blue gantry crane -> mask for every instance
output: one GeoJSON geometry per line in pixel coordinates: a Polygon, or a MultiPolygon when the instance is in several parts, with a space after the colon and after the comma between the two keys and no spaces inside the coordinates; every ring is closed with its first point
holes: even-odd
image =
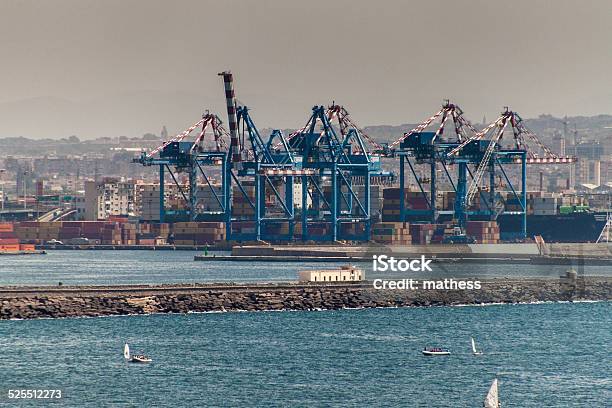
{"type": "Polygon", "coordinates": [[[454,160],[447,160],[447,152],[470,138],[478,132],[463,115],[463,112],[459,106],[446,100],[440,110],[395,141],[389,144],[382,152],[386,157],[395,157],[399,159],[400,221],[415,221],[436,223],[441,212],[437,210],[438,172],[440,167],[454,191],[463,186],[457,184],[452,176],[450,166],[454,165],[454,160]],[[406,202],[407,182],[410,175],[417,185],[420,195],[425,201],[427,208],[413,208],[406,202]],[[425,177],[417,173],[416,165],[426,165],[425,177]],[[448,130],[448,122],[454,123],[452,129],[448,130]],[[436,131],[426,131],[429,127],[434,127],[436,131]],[[429,184],[430,188],[427,192],[424,184],[429,184]]]}
{"type": "Polygon", "coordinates": [[[349,119],[348,111],[335,103],[327,108],[323,106],[314,106],[306,125],[289,136],[289,146],[295,157],[298,168],[311,171],[301,176],[301,220],[302,240],[307,241],[369,240],[371,227],[371,208],[370,185],[372,176],[387,175],[380,168],[380,157],[371,153],[368,143],[377,148],[381,148],[349,119]],[[332,124],[337,119],[339,132],[332,124]]]}
{"type": "Polygon", "coordinates": [[[207,112],[196,124],[135,161],[147,166],[160,166],[160,222],[187,219],[195,221],[221,220],[225,222],[227,240],[292,240],[298,237],[305,241],[369,240],[372,220],[370,188],[373,177],[394,178],[393,174],[381,169],[381,158],[399,158],[400,220],[432,223],[452,219],[462,228],[469,219],[495,220],[500,214],[519,214],[523,217],[522,239],[526,234],[526,164],[573,163],[576,158],[555,156],[524,124],[519,115],[508,109],[484,129],[478,130],[465,118],[460,107],[446,100],[439,111],[394,142],[382,145],[376,142],[354,123],[345,108],[334,103],[327,107],[315,105],[305,126],[285,137],[280,130],[273,130],[266,141],[259,132],[247,106],[239,106],[236,101],[232,74],[227,71],[219,74],[224,80],[229,129],[225,130],[219,117],[207,112]],[[185,211],[166,211],[164,187],[167,172],[188,205],[185,211]],[[438,173],[443,173],[455,194],[454,209],[437,210],[438,173]],[[406,202],[407,180],[412,176],[428,208],[414,208],[406,202]],[[505,180],[519,208],[507,211],[504,198],[496,190],[495,177],[505,180]],[[217,204],[213,211],[200,201],[200,192],[208,187],[217,204]],[[513,172],[507,166],[520,164],[520,190],[513,182],[513,172]],[[177,180],[176,173],[188,173],[190,184],[186,187],[177,180]],[[205,146],[207,128],[212,130],[214,148],[205,146]],[[186,141],[188,136],[201,125],[201,131],[194,141],[186,141]],[[503,144],[504,134],[512,130],[511,145],[503,144]],[[427,168],[425,176],[417,174],[415,166],[427,168]],[[220,185],[212,182],[213,174],[221,179],[220,185]],[[294,194],[301,194],[300,202],[295,202],[294,194]],[[296,234],[296,225],[302,230],[296,234]]]}
{"type": "Polygon", "coordinates": [[[145,166],[159,166],[159,222],[186,221],[184,220],[198,221],[222,218],[226,210],[223,188],[219,189],[213,183],[212,177],[222,177],[221,185],[225,184],[224,178],[228,162],[227,144],[225,140],[228,135],[222,124],[221,118],[207,111],[198,122],[150,152],[142,152],[140,158],[133,160],[145,166]],[[166,171],[187,204],[185,210],[167,210],[165,200],[165,187],[166,171]],[[213,210],[200,203],[201,192],[207,189],[216,200],[217,204],[213,210]],[[188,174],[189,180],[188,186],[183,185],[177,178],[177,174],[188,174]],[[191,141],[186,140],[196,129],[201,127],[201,132],[191,141]],[[212,138],[209,142],[206,137],[207,132],[212,132],[212,138]]]}
{"type": "Polygon", "coordinates": [[[455,216],[459,221],[460,225],[464,226],[468,218],[496,220],[500,214],[520,215],[522,220],[520,234],[517,238],[523,239],[527,238],[527,165],[569,164],[577,161],[575,156],[559,156],[542,143],[536,135],[526,127],[520,116],[506,107],[497,119],[476,134],[449,150],[446,155],[447,160],[455,161],[459,167],[455,208],[455,216]],[[498,173],[502,176],[511,192],[511,196],[519,205],[519,209],[508,211],[506,207],[506,200],[497,193],[495,180],[498,173]],[[508,169],[509,165],[520,165],[520,192],[511,179],[508,169]],[[481,186],[488,172],[487,198],[483,198],[481,186]],[[481,197],[480,204],[474,210],[473,201],[478,193],[481,197]],[[503,144],[505,133],[510,133],[509,143],[503,144]],[[473,174],[469,171],[468,164],[475,164],[475,170],[473,174]],[[466,174],[471,175],[471,181],[468,187],[466,174]]]}
{"type": "Polygon", "coordinates": [[[230,160],[226,168],[224,191],[225,195],[225,218],[227,239],[244,241],[257,240],[292,240],[294,236],[295,217],[294,200],[294,178],[309,175],[311,171],[299,167],[281,130],[273,130],[267,141],[262,137],[251,116],[247,106],[237,106],[233,84],[233,75],[228,70],[219,74],[224,81],[227,107],[230,129],[230,160]],[[241,205],[241,209],[234,208],[237,203],[241,205]]]}
{"type": "Polygon", "coordinates": [[[391,144],[384,152],[386,156],[398,157],[400,161],[400,220],[435,223],[446,217],[449,211],[437,211],[438,171],[439,167],[444,172],[455,195],[454,209],[450,211],[452,218],[464,231],[467,220],[495,220],[501,213],[521,215],[523,225],[520,238],[526,238],[526,173],[527,164],[571,163],[575,158],[557,156],[538,140],[536,135],[527,129],[519,115],[507,109],[491,124],[479,131],[465,118],[461,109],[447,100],[439,111],[391,144]],[[427,204],[427,209],[412,209],[405,199],[407,174],[406,164],[427,204]],[[495,184],[496,177],[503,177],[513,196],[520,205],[520,210],[505,211],[505,199],[496,191],[495,184]],[[520,164],[520,191],[513,180],[507,166],[520,164]],[[416,164],[428,166],[429,177],[420,177],[415,170],[416,164]],[[501,144],[506,129],[512,129],[512,142],[509,147],[501,144]],[[444,131],[450,119],[453,123],[453,132],[444,131]],[[426,131],[428,127],[437,124],[436,131],[426,131]],[[481,186],[486,182],[485,173],[489,173],[488,186],[481,186]],[[429,192],[423,186],[430,183],[429,192]],[[453,178],[453,166],[457,169],[453,178]],[[529,143],[536,144],[531,149],[529,143]],[[479,202],[473,202],[478,196],[479,202]]]}

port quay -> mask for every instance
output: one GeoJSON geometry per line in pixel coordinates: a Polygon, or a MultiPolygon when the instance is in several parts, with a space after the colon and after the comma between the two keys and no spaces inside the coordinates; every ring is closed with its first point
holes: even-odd
{"type": "Polygon", "coordinates": [[[28,171],[14,170],[25,165],[18,160],[7,160],[23,184],[11,196],[3,192],[0,231],[0,253],[34,253],[50,249],[165,249],[231,249],[235,244],[262,243],[312,246],[370,244],[402,247],[431,245],[433,251],[462,253],[468,244],[475,254],[474,246],[506,245],[498,251],[521,254],[521,245],[530,244],[542,255],[557,254],[566,257],[584,249],[578,256],[609,256],[609,240],[612,227],[607,189],[583,191],[584,186],[573,185],[580,151],[569,154],[556,153],[536,135],[518,113],[506,107],[488,126],[473,125],[459,106],[446,99],[435,113],[408,131],[375,139],[357,124],[344,105],[313,106],[305,125],[287,134],[273,129],[266,139],[258,129],[248,107],[237,104],[233,73],[220,72],[217,93],[225,99],[228,130],[218,114],[207,111],[199,120],[175,136],[153,144],[144,142],[135,158],[133,150],[118,163],[142,174],[143,179],[103,177],[83,180],[80,194],[49,194],[52,186],[39,179],[28,195],[28,171]],[[553,171],[567,180],[564,186],[544,184],[544,173],[553,171]],[[535,174],[540,178],[536,186],[532,181],[535,174]],[[562,250],[557,244],[567,244],[562,250]]]}

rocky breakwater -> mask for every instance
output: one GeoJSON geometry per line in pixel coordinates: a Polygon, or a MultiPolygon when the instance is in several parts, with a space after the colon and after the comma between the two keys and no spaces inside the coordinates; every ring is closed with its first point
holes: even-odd
{"type": "Polygon", "coordinates": [[[293,284],[237,286],[233,285],[217,285],[134,287],[40,288],[0,288],[0,319],[19,319],[122,315],[133,314],[233,311],[301,310],[385,307],[432,306],[467,304],[524,303],[581,300],[605,301],[612,299],[612,278],[570,278],[557,280],[522,280],[498,279],[482,282],[481,290],[404,290],[374,289],[370,283],[351,285],[303,285],[293,284]]]}

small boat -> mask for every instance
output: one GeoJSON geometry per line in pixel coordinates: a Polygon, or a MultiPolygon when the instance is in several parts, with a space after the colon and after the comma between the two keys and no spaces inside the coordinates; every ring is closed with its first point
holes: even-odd
{"type": "Polygon", "coordinates": [[[137,354],[131,355],[130,353],[130,349],[128,343],[125,343],[124,350],[124,357],[128,362],[135,363],[148,363],[153,361],[150,357],[143,354],[137,354]]]}
{"type": "Polygon", "coordinates": [[[438,356],[449,355],[451,354],[449,350],[445,348],[431,347],[427,347],[422,350],[422,354],[428,356],[438,356]]]}
{"type": "Polygon", "coordinates": [[[501,407],[498,396],[498,380],[494,379],[491,385],[487,395],[483,403],[483,408],[497,408],[501,407]]]}
{"type": "Polygon", "coordinates": [[[483,353],[484,352],[478,351],[477,352],[475,341],[473,337],[471,337],[471,341],[472,351],[473,355],[482,355],[483,353]]]}

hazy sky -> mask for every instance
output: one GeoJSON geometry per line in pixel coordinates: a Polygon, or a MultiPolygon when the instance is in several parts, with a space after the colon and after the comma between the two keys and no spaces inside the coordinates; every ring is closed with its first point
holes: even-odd
{"type": "Polygon", "coordinates": [[[495,118],[505,104],[529,118],[547,112],[558,116],[612,113],[612,0],[553,1],[535,0],[396,1],[320,0],[296,1],[280,0],[254,1],[50,0],[46,1],[0,0],[0,135],[63,136],[140,135],[147,131],[159,132],[163,123],[172,131],[190,126],[206,107],[225,116],[222,83],[216,72],[229,68],[234,72],[237,97],[251,107],[258,127],[297,127],[305,122],[313,104],[326,104],[333,100],[346,106],[361,125],[415,123],[436,112],[445,97],[459,103],[472,121],[495,118]]]}

